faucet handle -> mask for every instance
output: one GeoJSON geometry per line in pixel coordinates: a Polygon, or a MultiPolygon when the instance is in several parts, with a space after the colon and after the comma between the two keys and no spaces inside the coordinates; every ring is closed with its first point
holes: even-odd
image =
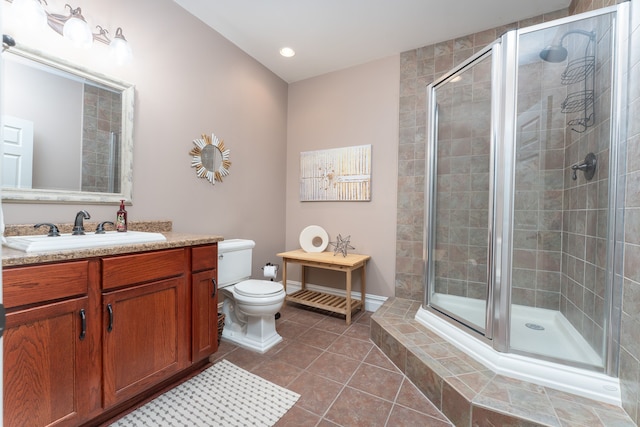
{"type": "Polygon", "coordinates": [[[111,221],[104,221],[100,223],[99,223],[96,229],[95,234],[104,234],[105,232],[104,226],[107,224],[114,226],[114,223],[111,221]]]}
{"type": "Polygon", "coordinates": [[[59,230],[57,226],[55,224],[49,223],[39,223],[34,225],[34,228],[38,228],[42,226],[47,226],[49,227],[49,231],[47,235],[50,237],[55,237],[60,236],[59,230]]]}

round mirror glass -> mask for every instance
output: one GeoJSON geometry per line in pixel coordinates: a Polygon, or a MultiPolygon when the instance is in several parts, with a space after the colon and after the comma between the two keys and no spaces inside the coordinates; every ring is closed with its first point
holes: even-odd
{"type": "Polygon", "coordinates": [[[211,145],[206,145],[201,151],[202,166],[209,170],[214,171],[218,170],[222,164],[222,154],[218,148],[218,147],[211,145]]]}
{"type": "Polygon", "coordinates": [[[224,142],[212,134],[210,138],[208,135],[202,135],[201,139],[192,140],[195,146],[189,153],[193,156],[191,166],[196,168],[196,175],[201,178],[205,178],[214,185],[216,181],[222,182],[222,177],[229,175],[229,168],[231,164],[229,157],[230,150],[225,148],[224,142]]]}

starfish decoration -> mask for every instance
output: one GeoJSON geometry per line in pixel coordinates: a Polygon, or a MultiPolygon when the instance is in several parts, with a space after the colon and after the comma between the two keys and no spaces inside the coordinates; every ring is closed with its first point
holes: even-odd
{"type": "Polygon", "coordinates": [[[355,249],[354,247],[350,246],[350,235],[345,238],[343,238],[339,233],[337,236],[337,241],[335,242],[331,242],[329,243],[335,247],[334,252],[334,256],[339,252],[341,252],[344,258],[345,257],[347,256],[347,250],[350,249],[355,249]]]}

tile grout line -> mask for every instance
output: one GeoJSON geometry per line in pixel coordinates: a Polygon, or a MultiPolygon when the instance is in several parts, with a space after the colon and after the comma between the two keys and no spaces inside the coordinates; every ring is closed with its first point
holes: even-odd
{"type": "MultiPolygon", "coordinates": [[[[358,366],[351,375],[345,382],[336,396],[329,405],[325,412],[321,416],[321,420],[319,421],[325,420],[333,423],[334,422],[326,418],[326,416],[330,410],[336,402],[342,393],[348,386],[349,381],[350,381],[364,362],[364,360],[370,353],[373,349],[373,346],[363,358],[359,363],[358,366]]],[[[364,391],[360,391],[364,393],[364,391]]],[[[336,353],[331,353],[334,354],[336,353]]]]}

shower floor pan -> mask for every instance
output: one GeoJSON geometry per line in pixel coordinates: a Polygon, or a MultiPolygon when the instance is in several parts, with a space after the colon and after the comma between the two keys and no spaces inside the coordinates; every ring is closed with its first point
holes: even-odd
{"type": "MultiPolygon", "coordinates": [[[[513,304],[511,310],[511,329],[510,342],[511,348],[519,351],[596,366],[602,366],[602,359],[566,318],[558,311],[540,308],[536,308],[513,304]]],[[[432,300],[436,305],[450,312],[459,314],[468,321],[476,325],[484,325],[485,315],[485,300],[466,298],[452,295],[436,294],[432,300]]]]}

